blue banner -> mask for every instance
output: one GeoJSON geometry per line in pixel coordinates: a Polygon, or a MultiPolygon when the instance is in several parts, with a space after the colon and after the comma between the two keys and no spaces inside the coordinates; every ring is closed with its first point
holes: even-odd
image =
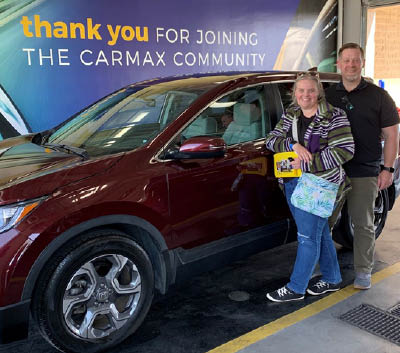
{"type": "Polygon", "coordinates": [[[323,49],[320,44],[325,41],[326,34],[321,26],[332,22],[328,29],[336,28],[336,1],[322,1],[288,0],[272,1],[258,0],[248,1],[236,0],[168,1],[158,0],[148,1],[116,0],[112,2],[105,0],[31,0],[27,1],[15,1],[12,7],[0,13],[0,83],[1,115],[0,132],[3,138],[30,131],[39,131],[53,127],[103,96],[127,84],[152,78],[193,73],[228,71],[253,71],[277,69],[303,69],[311,63],[299,61],[299,51],[290,51],[297,45],[301,46],[302,58],[306,58],[312,46],[318,53],[312,55],[318,65],[324,59],[334,56],[335,40],[323,49]],[[295,36],[302,30],[300,39],[295,36]]]}

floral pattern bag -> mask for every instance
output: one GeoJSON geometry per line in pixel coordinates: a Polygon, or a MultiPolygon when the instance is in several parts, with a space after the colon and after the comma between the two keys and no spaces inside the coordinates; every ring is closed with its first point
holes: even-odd
{"type": "Polygon", "coordinates": [[[298,208],[324,218],[330,217],[333,212],[337,194],[339,188],[339,184],[334,183],[310,173],[303,173],[300,177],[291,197],[291,201],[292,205],[298,208]]]}

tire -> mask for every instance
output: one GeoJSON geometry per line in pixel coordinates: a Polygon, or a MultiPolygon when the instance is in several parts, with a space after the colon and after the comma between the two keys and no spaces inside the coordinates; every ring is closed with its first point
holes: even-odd
{"type": "MultiPolygon", "coordinates": [[[[338,243],[346,248],[351,249],[353,248],[354,229],[352,221],[350,216],[348,213],[347,204],[345,204],[342,210],[341,215],[336,224],[333,231],[333,239],[338,243]]],[[[376,240],[381,234],[383,230],[386,221],[389,208],[389,197],[388,190],[384,189],[379,191],[378,195],[375,201],[374,216],[375,236],[376,240]]]]}
{"type": "Polygon", "coordinates": [[[112,230],[98,230],[83,235],[79,241],[55,254],[39,279],[33,298],[32,314],[44,338],[59,350],[66,352],[98,352],[105,351],[124,340],[138,328],[147,314],[153,298],[154,288],[154,275],[150,259],[144,250],[124,233],[112,230]]]}

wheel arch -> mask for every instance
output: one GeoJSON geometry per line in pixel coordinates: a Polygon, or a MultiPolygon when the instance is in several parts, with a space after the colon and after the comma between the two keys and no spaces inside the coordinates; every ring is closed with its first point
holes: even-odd
{"type": "Polygon", "coordinates": [[[175,282],[175,262],[173,254],[168,248],[164,238],[157,228],[147,221],[138,217],[129,215],[117,214],[113,215],[104,216],[89,220],[72,227],[59,235],[51,242],[47,246],[41,253],[34,263],[28,274],[23,290],[21,300],[27,300],[32,297],[35,287],[43,268],[51,260],[52,256],[66,244],[76,238],[91,230],[106,229],[122,231],[142,246],[149,256],[155,271],[155,288],[163,294],[167,291],[169,284],[175,282]]]}

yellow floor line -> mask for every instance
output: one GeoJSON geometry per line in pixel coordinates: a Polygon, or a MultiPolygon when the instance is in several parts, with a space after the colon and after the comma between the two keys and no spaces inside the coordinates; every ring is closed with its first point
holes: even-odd
{"type": "MultiPolygon", "coordinates": [[[[234,353],[285,328],[314,315],[338,303],[359,292],[361,290],[354,289],[352,284],[348,286],[294,312],[256,329],[233,340],[211,350],[207,353],[234,353]]],[[[400,272],[400,262],[399,262],[384,269],[372,275],[372,284],[375,284],[385,279],[390,276],[400,272]]]]}

